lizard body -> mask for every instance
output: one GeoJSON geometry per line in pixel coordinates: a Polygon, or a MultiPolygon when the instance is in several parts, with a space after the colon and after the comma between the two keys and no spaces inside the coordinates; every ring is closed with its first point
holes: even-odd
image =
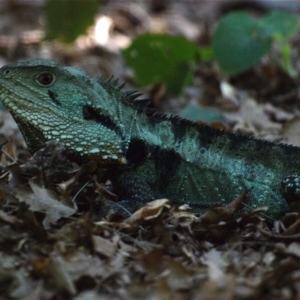
{"type": "Polygon", "coordinates": [[[300,172],[300,148],[288,145],[278,144],[241,135],[228,133],[173,116],[151,112],[147,107],[148,99],[136,99],[137,95],[129,92],[123,92],[117,82],[98,80],[89,77],[83,72],[74,68],[61,66],[51,61],[39,59],[3,66],[0,71],[0,99],[8,109],[16,121],[24,137],[30,151],[34,152],[44,146],[46,141],[57,140],[64,144],[71,159],[80,163],[89,160],[95,160],[101,168],[106,168],[113,183],[122,199],[128,200],[123,203],[145,203],[156,198],[166,197],[178,204],[188,203],[196,213],[202,213],[214,203],[227,204],[247,190],[251,189],[247,210],[266,205],[270,208],[266,214],[272,218],[278,218],[291,209],[286,200],[299,197],[300,189],[297,176],[300,172]]]}

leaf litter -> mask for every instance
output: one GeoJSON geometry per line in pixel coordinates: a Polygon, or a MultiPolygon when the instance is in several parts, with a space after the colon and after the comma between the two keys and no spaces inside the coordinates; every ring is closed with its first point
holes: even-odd
{"type": "MultiPolygon", "coordinates": [[[[265,222],[263,213],[268,207],[262,207],[233,219],[231,215],[247,204],[247,193],[241,195],[224,207],[214,205],[201,217],[195,216],[186,204],[177,208],[167,199],[157,199],[139,210],[126,219],[114,214],[99,219],[95,214],[105,203],[117,200],[108,183],[92,162],[79,167],[65,158],[62,145],[51,143],[28,161],[30,155],[23,149],[25,144],[11,117],[5,112],[1,112],[2,125],[0,129],[0,143],[4,137],[9,141],[3,148],[0,169],[0,299],[173,299],[299,299],[300,219],[298,213],[288,213],[281,220],[265,222]]],[[[280,141],[298,144],[297,129],[299,125],[298,112],[293,108],[299,105],[299,93],[298,89],[282,90],[290,81],[266,59],[262,64],[245,73],[230,79],[226,78],[225,91],[219,88],[224,82],[213,68],[209,69],[202,65],[195,75],[195,81],[203,80],[203,85],[191,88],[197,101],[221,109],[226,126],[218,120],[214,126],[224,129],[237,131],[274,141],[280,141]],[[199,96],[199,89],[204,92],[199,96]]],[[[84,50],[64,51],[55,44],[49,51],[58,61],[72,65],[79,65],[93,75],[98,75],[100,69],[108,75],[128,74],[120,66],[120,58],[103,47],[88,47],[84,50]]],[[[8,60],[43,56],[36,44],[41,45],[41,37],[25,44],[16,27],[22,27],[21,18],[8,17],[12,18],[11,23],[4,19],[5,27],[15,29],[19,34],[12,36],[15,46],[11,48],[10,36],[1,40],[1,47],[10,55],[8,60]]],[[[197,42],[209,37],[209,25],[202,35],[196,32],[203,28],[188,18],[177,18],[172,9],[166,14],[155,14],[155,19],[165,27],[190,38],[197,42]]],[[[136,23],[134,6],[120,10],[118,22],[112,19],[117,32],[129,33],[123,23],[130,20],[131,34],[145,25],[145,18],[139,18],[136,23]]],[[[157,84],[158,91],[153,90],[154,107],[167,106],[163,87],[157,84]]],[[[203,16],[196,20],[204,20],[210,6],[221,5],[217,2],[203,3],[202,9],[192,9],[203,16]]],[[[22,14],[35,11],[25,5],[19,7],[22,14]]],[[[165,6],[168,1],[152,1],[165,6]]],[[[173,108],[179,99],[172,99],[173,108]]]]}
{"type": "MultiPolygon", "coordinates": [[[[2,175],[0,179],[1,202],[0,219],[0,294],[2,298],[28,299],[164,299],[173,297],[177,299],[246,299],[262,297],[267,294],[270,299],[282,298],[298,292],[300,246],[298,230],[300,218],[297,213],[289,213],[282,220],[266,223],[262,216],[266,208],[262,208],[250,213],[244,213],[237,219],[231,218],[232,214],[247,204],[247,191],[225,207],[214,205],[202,217],[195,216],[187,204],[176,208],[168,199],[159,199],[149,203],[126,219],[110,213],[106,218],[98,219],[93,210],[98,204],[90,205],[93,201],[99,201],[99,186],[106,190],[97,177],[85,165],[80,168],[63,157],[63,147],[59,144],[51,142],[43,149],[36,153],[29,162],[20,166],[15,163],[2,168],[2,175]],[[90,198],[86,207],[76,203],[90,198]],[[40,164],[42,155],[44,167],[40,164]],[[89,194],[93,187],[95,193],[89,194]]],[[[107,197],[114,195],[107,189],[107,197]]]]}

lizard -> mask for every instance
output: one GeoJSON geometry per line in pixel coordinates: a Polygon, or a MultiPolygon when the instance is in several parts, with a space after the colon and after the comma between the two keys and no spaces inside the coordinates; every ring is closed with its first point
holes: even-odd
{"type": "Polygon", "coordinates": [[[13,116],[23,135],[29,150],[33,153],[44,146],[47,141],[55,140],[64,144],[68,156],[76,162],[81,163],[92,160],[96,161],[99,167],[106,171],[124,206],[131,211],[138,204],[142,205],[154,199],[167,198],[179,205],[186,204],[192,207],[195,213],[202,214],[214,203],[225,205],[249,189],[248,204],[242,209],[248,211],[263,206],[269,206],[265,216],[270,219],[278,219],[291,210],[290,202],[299,201],[300,187],[300,148],[290,145],[271,142],[224,131],[200,124],[172,115],[156,112],[147,107],[151,99],[140,99],[141,94],[134,91],[123,91],[124,84],[119,84],[117,80],[92,78],[77,68],[60,65],[52,61],[43,59],[35,59],[2,66],[0,70],[0,99],[13,116]]]}

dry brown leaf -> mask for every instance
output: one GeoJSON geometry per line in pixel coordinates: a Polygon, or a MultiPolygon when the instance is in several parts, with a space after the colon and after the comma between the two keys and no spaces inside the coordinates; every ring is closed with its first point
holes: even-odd
{"type": "Polygon", "coordinates": [[[21,226],[23,223],[23,221],[19,219],[14,216],[8,214],[1,210],[0,211],[0,220],[1,220],[7,223],[14,225],[21,226]]]}
{"type": "Polygon", "coordinates": [[[169,258],[168,261],[168,270],[167,268],[168,274],[166,278],[166,281],[170,287],[174,290],[187,290],[193,287],[193,281],[192,272],[187,269],[181,262],[178,262],[173,259],[169,258]]]}
{"type": "Polygon", "coordinates": [[[105,228],[109,227],[109,228],[111,227],[117,229],[121,229],[130,228],[132,227],[131,224],[130,224],[123,222],[117,222],[103,221],[99,221],[94,223],[96,224],[94,225],[105,228]]]}
{"type": "Polygon", "coordinates": [[[23,300],[38,300],[42,299],[43,291],[44,291],[43,282],[41,281],[40,280],[34,289],[29,295],[22,299],[23,300]]]}
{"type": "Polygon", "coordinates": [[[113,202],[116,202],[118,198],[119,197],[115,194],[111,192],[106,188],[102,185],[98,183],[96,178],[93,178],[96,187],[95,191],[99,196],[99,200],[100,198],[101,203],[108,205],[113,202]]]}
{"type": "Polygon", "coordinates": [[[281,241],[291,242],[292,241],[299,241],[300,239],[300,233],[296,234],[289,235],[275,234],[272,233],[266,230],[260,229],[260,231],[262,234],[264,236],[270,239],[270,240],[281,241]]]}
{"type": "Polygon", "coordinates": [[[72,280],[69,274],[66,269],[66,267],[64,261],[59,255],[55,254],[54,254],[50,256],[50,258],[48,268],[48,274],[51,279],[51,281],[59,291],[61,291],[65,292],[70,295],[74,295],[76,293],[76,289],[72,280]]]}
{"type": "Polygon", "coordinates": [[[228,262],[221,251],[217,251],[216,249],[211,249],[211,250],[204,254],[203,258],[202,259],[202,263],[208,266],[208,275],[210,279],[211,280],[215,282],[218,286],[223,287],[225,286],[226,282],[226,269],[228,266],[228,262]]]}
{"type": "Polygon", "coordinates": [[[161,213],[164,208],[170,208],[171,201],[167,199],[158,199],[160,200],[156,200],[149,202],[143,207],[138,210],[132,215],[123,222],[133,225],[143,220],[150,220],[158,217],[161,213]]]}
{"type": "Polygon", "coordinates": [[[294,242],[290,244],[287,248],[287,253],[291,254],[297,258],[298,259],[300,259],[300,243],[298,242],[294,242]]]}
{"type": "Polygon", "coordinates": [[[281,124],[272,121],[269,114],[264,105],[260,104],[248,95],[244,93],[242,98],[236,100],[239,104],[239,110],[234,112],[225,112],[222,114],[226,121],[231,124],[234,124],[234,131],[238,130],[244,133],[255,135],[261,137],[276,134],[281,129],[281,124]]]}
{"type": "Polygon", "coordinates": [[[288,257],[284,259],[283,259],[277,264],[274,267],[272,271],[263,278],[262,285],[268,286],[272,288],[274,288],[283,284],[291,282],[293,279],[293,272],[295,271],[299,272],[300,266],[299,258],[288,257]]]}
{"type": "Polygon", "coordinates": [[[299,136],[300,128],[300,117],[296,116],[287,122],[283,125],[280,133],[281,133],[283,140],[284,143],[291,144],[296,146],[300,146],[300,134],[299,136]]]}
{"type": "Polygon", "coordinates": [[[62,255],[56,253],[52,253],[50,257],[54,256],[59,258],[58,263],[61,263],[61,267],[63,267],[67,277],[68,277],[68,281],[74,282],[85,276],[93,278],[98,278],[104,279],[110,276],[117,271],[119,273],[124,263],[123,256],[121,264],[122,265],[118,264],[116,269],[114,265],[113,265],[115,260],[117,260],[118,254],[111,257],[111,260],[107,261],[101,259],[96,255],[91,254],[88,250],[86,244],[85,247],[83,246],[73,250],[66,254],[62,255]]]}
{"type": "Polygon", "coordinates": [[[87,163],[82,165],[76,174],[71,178],[67,181],[58,184],[58,188],[65,193],[66,193],[71,190],[75,183],[76,184],[77,182],[79,177],[83,174],[90,174],[94,172],[96,170],[97,166],[96,162],[92,161],[90,161],[87,163]]]}
{"type": "Polygon", "coordinates": [[[92,238],[93,245],[94,249],[95,252],[100,254],[106,257],[110,257],[115,254],[117,250],[118,244],[119,239],[120,239],[118,235],[114,235],[113,239],[108,240],[100,236],[93,235],[92,238]]]}
{"type": "Polygon", "coordinates": [[[77,211],[75,207],[69,207],[62,203],[61,198],[63,196],[58,196],[54,191],[44,188],[38,183],[33,179],[29,181],[29,186],[22,186],[15,189],[14,194],[20,202],[24,202],[29,206],[32,211],[45,213],[45,217],[43,221],[43,225],[45,229],[51,228],[51,224],[55,224],[60,218],[64,218],[69,217],[77,211]]]}
{"type": "Polygon", "coordinates": [[[244,207],[243,206],[247,204],[248,200],[248,193],[252,191],[251,190],[243,193],[234,200],[225,206],[218,206],[218,205],[210,207],[201,217],[200,215],[200,221],[208,224],[209,223],[217,223],[227,218],[232,215],[235,211],[240,210],[244,207]]]}
{"type": "Polygon", "coordinates": [[[295,115],[292,113],[286,111],[279,107],[276,107],[270,103],[266,103],[264,107],[264,110],[272,119],[277,121],[278,122],[285,122],[289,121],[294,118],[295,115]]]}
{"type": "Polygon", "coordinates": [[[139,268],[139,271],[145,273],[145,280],[147,281],[151,281],[158,277],[164,277],[168,274],[163,272],[165,272],[167,267],[166,265],[166,261],[163,255],[163,253],[161,249],[154,249],[148,253],[143,255],[141,259],[141,268],[139,268]]]}

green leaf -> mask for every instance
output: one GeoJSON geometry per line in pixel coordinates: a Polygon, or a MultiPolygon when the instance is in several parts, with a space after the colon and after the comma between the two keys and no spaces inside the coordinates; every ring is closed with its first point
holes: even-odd
{"type": "Polygon", "coordinates": [[[80,35],[85,33],[88,27],[94,23],[94,19],[96,14],[98,10],[98,4],[97,0],[48,0],[45,6],[45,14],[47,27],[46,34],[46,39],[52,40],[57,39],[67,43],[71,43],[80,35]]]}
{"type": "Polygon", "coordinates": [[[245,12],[236,12],[228,15],[220,21],[213,35],[212,46],[216,60],[223,71],[230,75],[236,74],[249,68],[258,63],[263,56],[270,51],[272,39],[267,37],[264,30],[259,26],[258,22],[253,19],[245,12]]]}
{"type": "Polygon", "coordinates": [[[166,87],[166,93],[176,95],[180,93],[183,87],[191,81],[192,71],[192,66],[199,58],[201,54],[198,49],[194,44],[182,37],[173,36],[161,34],[145,34],[136,38],[128,48],[123,51],[123,55],[128,65],[130,65],[134,72],[134,79],[137,85],[143,86],[152,85],[158,83],[165,83],[166,87]]]}
{"type": "Polygon", "coordinates": [[[202,47],[198,49],[200,58],[201,58],[201,61],[207,61],[212,60],[214,56],[213,49],[210,47],[202,47]]]}
{"type": "Polygon", "coordinates": [[[282,43],[281,42],[279,50],[280,48],[281,59],[279,62],[280,65],[285,72],[292,78],[296,78],[297,76],[297,72],[293,66],[292,63],[292,56],[291,52],[292,52],[290,45],[287,43],[282,43]]]}
{"type": "Polygon", "coordinates": [[[270,13],[260,20],[259,24],[266,35],[271,36],[278,36],[278,34],[280,39],[286,39],[290,38],[295,35],[299,28],[299,22],[297,17],[291,14],[283,12],[275,11],[270,13]]]}

